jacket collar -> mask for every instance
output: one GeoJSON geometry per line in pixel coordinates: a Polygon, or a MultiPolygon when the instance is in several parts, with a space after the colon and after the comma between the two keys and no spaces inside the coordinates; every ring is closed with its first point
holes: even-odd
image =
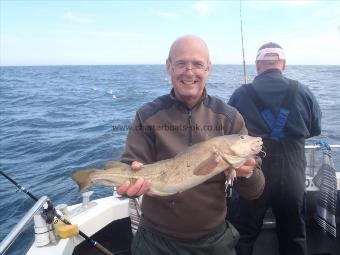
{"type": "Polygon", "coordinates": [[[256,76],[253,82],[254,83],[261,82],[269,80],[279,80],[283,79],[283,75],[281,71],[278,69],[276,69],[272,68],[274,69],[269,69],[256,76]]]}
{"type": "Polygon", "coordinates": [[[278,76],[282,76],[282,73],[280,69],[274,68],[270,68],[272,69],[269,69],[256,76],[256,77],[260,77],[268,75],[278,76]]]}
{"type": "Polygon", "coordinates": [[[170,98],[174,101],[178,103],[178,104],[183,106],[187,109],[190,110],[194,108],[198,105],[203,101],[208,98],[208,94],[207,93],[206,88],[204,88],[202,95],[200,99],[192,108],[188,108],[188,106],[183,102],[177,99],[174,92],[174,88],[172,88],[170,94],[170,98]]]}

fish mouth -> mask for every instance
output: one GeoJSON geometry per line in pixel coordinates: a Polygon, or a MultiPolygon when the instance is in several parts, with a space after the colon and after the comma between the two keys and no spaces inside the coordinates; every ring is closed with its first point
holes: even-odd
{"type": "Polygon", "coordinates": [[[251,149],[251,150],[257,154],[258,153],[262,150],[262,146],[263,144],[262,139],[260,140],[258,140],[252,144],[251,149]]]}

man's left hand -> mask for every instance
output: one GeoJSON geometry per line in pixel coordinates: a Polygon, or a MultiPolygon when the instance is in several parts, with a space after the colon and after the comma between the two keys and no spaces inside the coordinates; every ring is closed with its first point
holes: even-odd
{"type": "Polygon", "coordinates": [[[256,164],[256,160],[253,158],[251,158],[246,161],[244,165],[243,165],[237,169],[236,170],[236,176],[239,177],[246,177],[251,175],[252,174],[256,164]]]}

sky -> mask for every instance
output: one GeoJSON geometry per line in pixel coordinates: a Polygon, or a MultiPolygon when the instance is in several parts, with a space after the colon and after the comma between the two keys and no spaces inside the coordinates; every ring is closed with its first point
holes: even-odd
{"type": "MultiPolygon", "coordinates": [[[[242,64],[242,50],[240,26],[240,2],[229,0],[220,1],[158,0],[149,1],[115,0],[57,0],[0,0],[0,66],[41,65],[100,65],[123,64],[164,64],[171,44],[176,38],[188,34],[194,34],[203,38],[209,46],[212,64],[242,64]]],[[[269,1],[242,0],[242,15],[245,58],[247,64],[253,64],[258,49],[262,44],[272,41],[280,44],[285,50],[288,64],[333,65],[340,65],[340,0],[294,0],[288,1],[281,0],[269,1]]]]}

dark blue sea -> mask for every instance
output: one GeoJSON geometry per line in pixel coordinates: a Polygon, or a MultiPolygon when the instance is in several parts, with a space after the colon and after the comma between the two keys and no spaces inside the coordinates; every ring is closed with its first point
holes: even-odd
{"type": "MultiPolygon", "coordinates": [[[[117,159],[123,151],[127,130],[113,131],[113,126],[125,127],[130,125],[137,109],[145,103],[170,91],[171,86],[163,65],[116,65],[114,66],[52,66],[30,67],[1,67],[0,88],[0,169],[26,188],[37,197],[47,195],[55,205],[62,203],[72,204],[81,202],[81,196],[71,178],[71,172],[89,167],[102,167],[105,161],[117,159]]],[[[322,126],[322,135],[311,141],[322,139],[331,144],[340,144],[340,94],[339,90],[340,66],[288,66],[286,73],[289,78],[297,79],[309,86],[316,96],[321,106],[323,114],[322,126]]],[[[4,238],[9,231],[33,204],[32,200],[18,190],[8,181],[0,175],[0,241],[4,238]]],[[[243,81],[242,65],[214,65],[207,86],[208,92],[227,102],[231,94],[243,81]]],[[[23,254],[34,237],[31,229],[25,231],[13,247],[9,250],[7,254],[23,254]]],[[[94,188],[93,198],[103,197],[111,194],[113,190],[103,187],[94,188]]],[[[249,78],[255,77],[255,66],[248,66],[249,78]]],[[[339,159],[335,166],[340,169],[339,159]]]]}

